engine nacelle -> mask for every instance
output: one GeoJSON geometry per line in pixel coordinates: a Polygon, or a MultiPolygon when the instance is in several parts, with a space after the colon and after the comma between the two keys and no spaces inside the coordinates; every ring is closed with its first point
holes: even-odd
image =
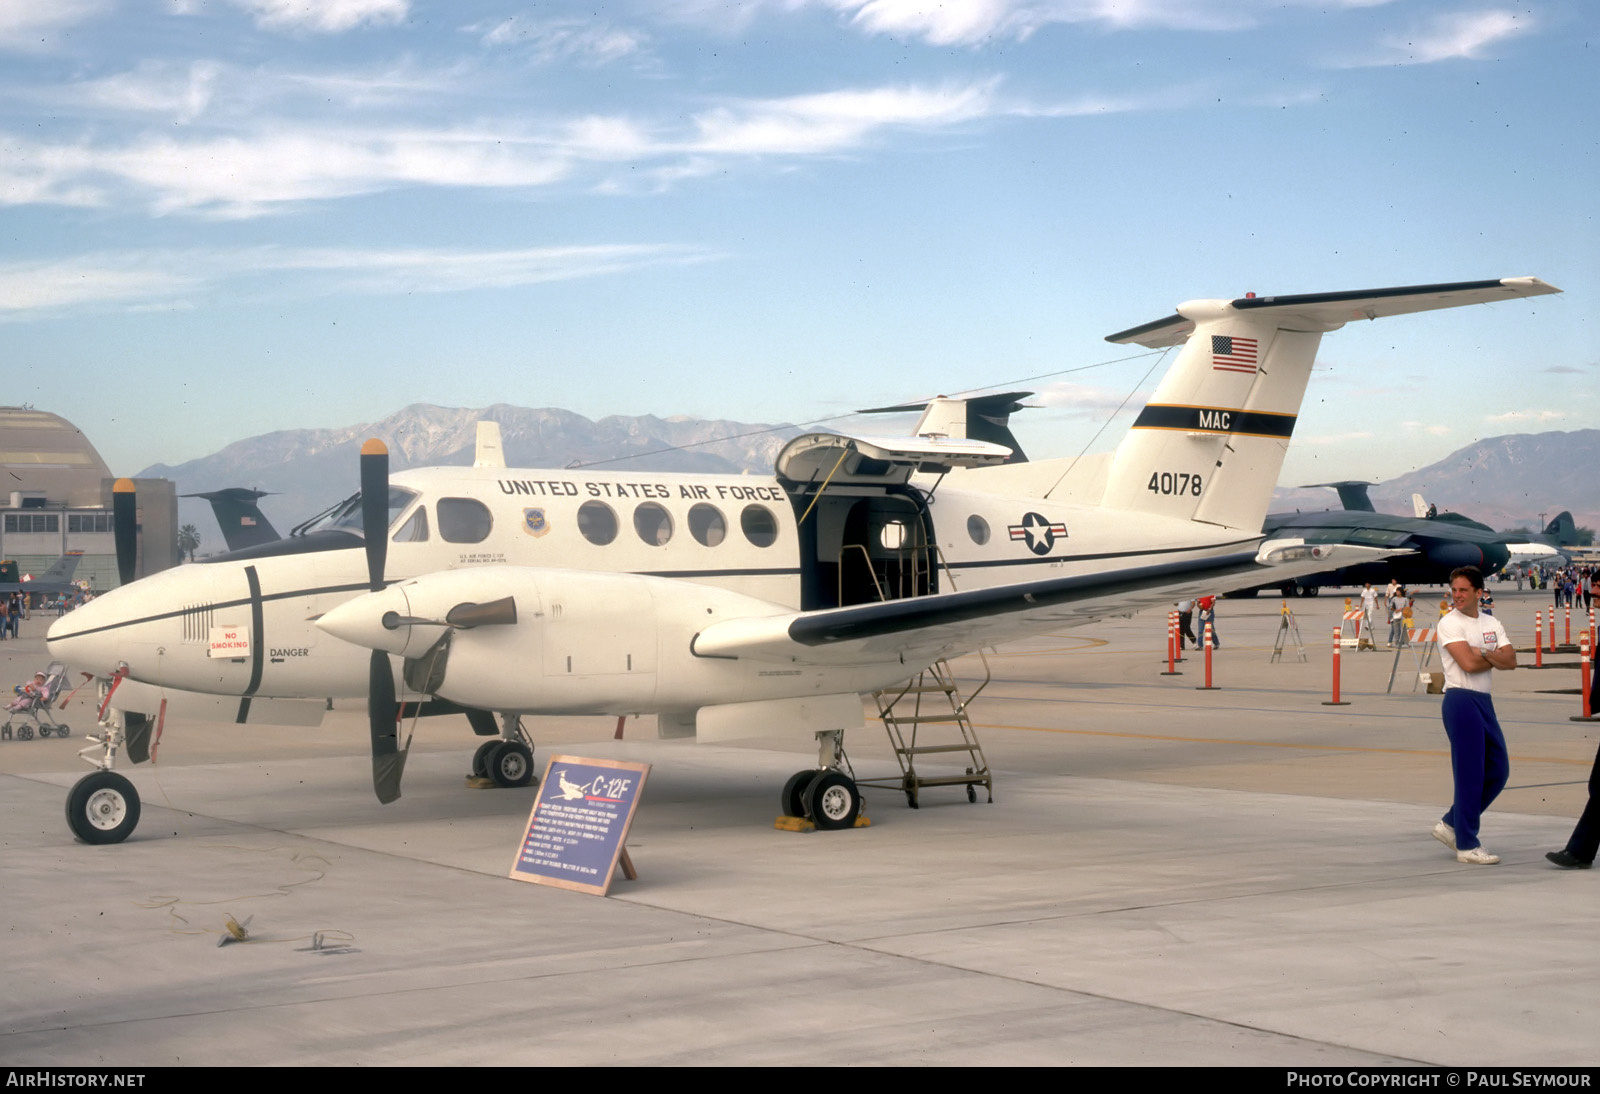
{"type": "Polygon", "coordinates": [[[661,693],[679,691],[686,675],[704,675],[717,667],[695,659],[689,649],[694,635],[713,623],[732,618],[785,614],[792,609],[704,584],[635,574],[498,566],[490,570],[467,569],[428,574],[358,598],[326,614],[317,625],[345,641],[407,657],[407,680],[428,693],[482,709],[548,713],[593,713],[652,709],[672,698],[661,693]],[[515,610],[487,609],[509,598],[515,610]]]}
{"type": "Polygon", "coordinates": [[[1510,559],[1509,549],[1500,544],[1480,544],[1457,540],[1426,539],[1418,541],[1429,565],[1441,570],[1448,571],[1463,566],[1477,566],[1487,575],[1496,572],[1510,559]]]}

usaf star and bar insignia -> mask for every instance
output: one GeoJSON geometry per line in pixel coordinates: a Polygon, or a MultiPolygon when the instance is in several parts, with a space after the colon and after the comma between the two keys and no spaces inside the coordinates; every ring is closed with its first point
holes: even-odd
{"type": "Polygon", "coordinates": [[[1020,524],[1008,526],[1009,536],[1013,542],[1025,542],[1030,550],[1037,555],[1044,555],[1049,553],[1057,539],[1065,540],[1068,535],[1066,525],[1062,522],[1052,522],[1037,512],[1029,512],[1024,515],[1020,524]]]}

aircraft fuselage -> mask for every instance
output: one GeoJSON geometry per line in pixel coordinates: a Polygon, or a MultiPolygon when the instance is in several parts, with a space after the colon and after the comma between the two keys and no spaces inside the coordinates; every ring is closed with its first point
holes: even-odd
{"type": "MultiPolygon", "coordinates": [[[[1253,548],[1260,536],[1183,520],[983,492],[981,471],[960,476],[961,487],[914,478],[910,486],[824,490],[818,504],[778,477],[490,468],[428,468],[393,474],[385,582],[391,586],[428,573],[482,570],[484,583],[519,584],[519,602],[545,614],[534,647],[501,656],[472,692],[488,707],[497,691],[493,675],[544,674],[537,713],[619,713],[879,687],[912,671],[899,664],[863,665],[856,671],[738,667],[692,655],[692,638],[706,624],[734,615],[763,615],[1096,572],[1147,562],[1179,562],[1253,548]],[[620,580],[622,575],[671,580],[680,589],[620,580]],[[608,580],[585,582],[576,573],[610,575],[608,580]]],[[[329,529],[162,572],[102,596],[60,620],[49,633],[52,655],[103,673],[125,661],[132,681],[184,691],[240,697],[364,697],[369,650],[326,634],[314,621],[368,590],[364,551],[348,520],[329,529]]]]}

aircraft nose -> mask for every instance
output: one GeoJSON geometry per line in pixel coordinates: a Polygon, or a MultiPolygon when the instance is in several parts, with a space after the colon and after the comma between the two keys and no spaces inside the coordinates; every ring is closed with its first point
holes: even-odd
{"type": "Polygon", "coordinates": [[[84,604],[54,621],[47,631],[46,642],[51,658],[92,671],[110,673],[120,662],[129,661],[149,643],[151,627],[143,620],[149,613],[142,593],[131,585],[114,590],[84,604]]]}

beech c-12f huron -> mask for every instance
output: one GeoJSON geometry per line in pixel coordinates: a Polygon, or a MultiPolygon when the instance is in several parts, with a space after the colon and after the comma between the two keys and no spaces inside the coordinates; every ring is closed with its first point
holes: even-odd
{"type": "Polygon", "coordinates": [[[707,742],[793,733],[818,740],[818,764],[785,786],[782,805],[830,829],[854,824],[861,798],[842,758],[842,731],[863,724],[862,694],[891,687],[946,657],[1191,596],[1274,583],[1383,555],[1379,549],[1266,540],[1260,530],[1323,334],[1355,320],[1558,292],[1533,277],[1326,294],[1188,301],[1172,316],[1109,336],[1114,343],[1183,348],[1118,449],[1100,458],[1022,462],[1003,424],[1014,399],[929,400],[913,436],[807,434],[788,442],[769,476],[507,469],[494,430],[482,433],[476,465],[389,472],[381,442],[363,448],[360,492],[287,538],[155,574],[106,594],[56,622],[48,634],[51,656],[102,673],[103,730],[84,757],[98,767],[69,793],[70,827],[86,842],[118,842],[135,828],[140,805],[133,784],[111,769],[120,748],[136,763],[147,757],[153,717],[166,710],[231,721],[315,724],[330,697],[367,699],[378,800],[398,798],[404,759],[396,722],[406,710],[463,712],[486,741],[473,764],[505,785],[529,781],[533,759],[520,718],[536,714],[657,714],[660,734],[707,742]]]}

